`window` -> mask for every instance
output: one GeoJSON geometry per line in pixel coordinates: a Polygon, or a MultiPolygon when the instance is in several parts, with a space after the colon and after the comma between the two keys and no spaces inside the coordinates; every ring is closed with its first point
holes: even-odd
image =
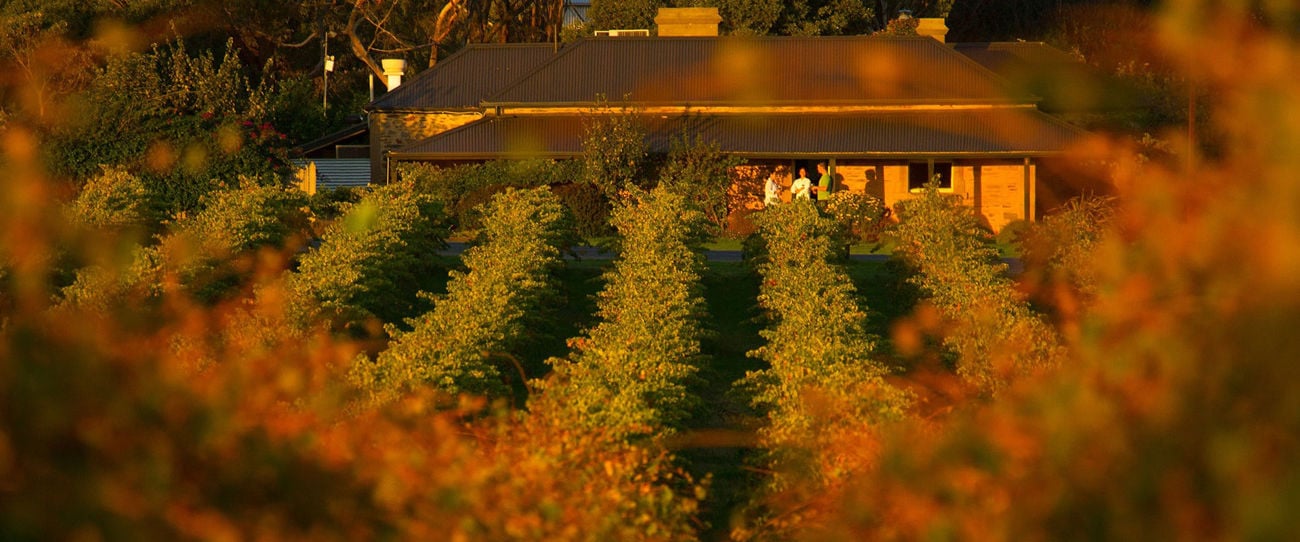
{"type": "Polygon", "coordinates": [[[909,192],[920,192],[924,187],[932,174],[938,176],[940,192],[952,192],[952,162],[936,162],[930,161],[928,162],[913,162],[908,165],[909,192]]]}

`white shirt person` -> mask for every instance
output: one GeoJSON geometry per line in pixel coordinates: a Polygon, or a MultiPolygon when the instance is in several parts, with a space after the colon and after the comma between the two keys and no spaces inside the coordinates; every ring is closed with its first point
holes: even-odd
{"type": "Polygon", "coordinates": [[[781,202],[780,195],[781,191],[781,187],[776,178],[776,172],[772,171],[769,175],[765,183],[764,192],[765,196],[763,201],[764,207],[774,206],[781,202]]]}
{"type": "Polygon", "coordinates": [[[807,200],[811,199],[811,181],[806,174],[806,168],[799,168],[799,177],[792,182],[791,189],[792,199],[802,199],[807,200]]]}

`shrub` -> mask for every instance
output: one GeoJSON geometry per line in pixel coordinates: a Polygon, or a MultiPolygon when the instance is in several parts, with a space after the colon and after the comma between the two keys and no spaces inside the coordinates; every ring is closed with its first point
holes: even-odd
{"type": "Polygon", "coordinates": [[[191,56],[180,39],[145,52],[113,56],[77,100],[83,105],[76,123],[60,126],[44,145],[47,162],[55,174],[79,179],[94,176],[105,166],[125,168],[144,182],[151,210],[161,217],[197,211],[204,195],[222,188],[235,179],[247,178],[266,186],[285,184],[290,170],[287,159],[288,139],[265,118],[258,105],[276,86],[267,82],[255,89],[243,72],[234,43],[227,43],[224,56],[216,61],[210,51],[191,56]]]}
{"type": "Polygon", "coordinates": [[[744,199],[734,202],[729,193],[732,187],[735,168],[744,163],[743,159],[723,153],[717,143],[686,134],[680,134],[672,139],[668,156],[660,171],[659,184],[682,195],[701,209],[709,223],[718,231],[725,229],[729,214],[743,206],[744,199]]]}
{"type": "Polygon", "coordinates": [[[866,313],[856,299],[852,281],[842,269],[829,263],[835,252],[834,236],[839,226],[831,219],[821,216],[812,202],[798,201],[768,209],[757,219],[760,235],[766,246],[766,260],[759,265],[762,283],[759,301],[771,324],[761,332],[767,343],[749,354],[770,364],[770,368],[748,373],[740,385],[750,391],[754,405],[766,413],[767,424],[760,429],[760,442],[775,473],[768,490],[780,493],[780,502],[774,502],[775,514],[761,517],[743,535],[787,536],[806,519],[788,514],[873,462],[871,439],[882,425],[902,418],[910,396],[883,381],[888,369],[874,358],[874,340],[866,331],[866,313]]]}
{"type": "Polygon", "coordinates": [[[963,204],[958,197],[941,194],[933,184],[920,196],[896,205],[899,222],[895,233],[900,244],[895,253],[918,272],[911,279],[938,309],[950,325],[943,343],[958,355],[957,372],[968,382],[986,393],[995,394],[1015,379],[1056,364],[1060,355],[1058,335],[1033,312],[1008,277],[990,232],[981,226],[973,209],[963,204]]]}
{"type": "MultiPolygon", "coordinates": [[[[1224,99],[1204,114],[1229,136],[1218,153],[1198,156],[1197,167],[1143,161],[1132,142],[1091,142],[1117,163],[1115,183],[1120,192],[1106,225],[1091,234],[1086,222],[1062,217],[1062,239],[1078,239],[1028,257],[1066,262],[1077,249],[1088,246],[1079,276],[1095,293],[1078,299],[1077,331],[1059,371],[1017,383],[990,403],[977,405],[935,425],[897,434],[883,452],[882,468],[857,481],[828,531],[809,535],[825,539],[920,538],[1038,540],[1081,538],[1147,540],[1200,539],[1292,539],[1298,532],[1294,511],[1300,495],[1300,406],[1300,343],[1294,330],[1299,319],[1300,205],[1300,139],[1296,139],[1300,89],[1295,85],[1296,43],[1282,23],[1274,33],[1256,25],[1260,11],[1245,5],[1222,7],[1187,1],[1169,2],[1155,27],[1168,55],[1224,99]],[[1206,64],[1224,67],[1207,74],[1206,64]]],[[[1294,17],[1294,7],[1278,7],[1273,14],[1294,17]]],[[[1092,208],[1083,203],[1069,214],[1092,208]]]]}
{"type": "Polygon", "coordinates": [[[606,285],[600,294],[598,314],[602,321],[582,337],[569,340],[573,353],[566,359],[552,359],[553,375],[539,385],[544,391],[532,408],[554,408],[563,411],[578,428],[602,428],[619,435],[658,434],[669,431],[685,420],[698,400],[687,392],[700,360],[700,324],[704,310],[699,281],[701,258],[695,249],[703,238],[703,214],[689,207],[682,195],[658,188],[617,209],[612,221],[620,234],[620,256],[606,276],[606,285]]]}
{"type": "Polygon", "coordinates": [[[572,227],[558,199],[544,187],[530,190],[509,189],[493,197],[485,206],[479,244],[462,255],[467,272],[452,272],[447,295],[435,298],[433,310],[409,321],[411,332],[392,332],[393,341],[373,364],[363,358],[354,373],[376,400],[385,401],[409,386],[424,384],[450,394],[467,393],[500,397],[507,391],[494,361],[501,363],[524,332],[528,322],[541,317],[544,294],[551,288],[549,273],[561,263],[560,253],[572,240],[572,227]]]}
{"type": "MultiPolygon", "coordinates": [[[[705,488],[676,465],[676,458],[657,443],[629,443],[616,431],[598,427],[576,428],[566,409],[533,408],[529,413],[512,418],[509,423],[486,424],[487,430],[477,430],[473,459],[482,463],[481,457],[491,458],[492,471],[467,472],[457,485],[443,484],[451,494],[468,496],[470,506],[460,506],[473,512],[473,528],[464,531],[486,539],[528,538],[538,540],[697,540],[695,528],[700,501],[705,497],[705,488]]],[[[417,494],[428,494],[427,488],[416,486],[417,494]]]]}
{"type": "Polygon", "coordinates": [[[147,206],[146,194],[147,190],[144,184],[139,178],[120,167],[104,167],[100,174],[90,177],[69,209],[70,221],[75,221],[94,228],[106,228],[111,230],[142,229],[157,224],[159,220],[147,206]]]}
{"type": "Polygon", "coordinates": [[[6,439],[5,490],[11,497],[0,502],[0,519],[9,535],[21,538],[97,536],[149,539],[222,536],[263,539],[462,538],[560,540],[625,539],[690,540],[699,494],[673,491],[693,484],[661,449],[633,446],[600,430],[574,431],[567,418],[552,416],[485,416],[473,405],[445,412],[439,399],[418,392],[384,409],[351,410],[339,370],[357,348],[332,336],[299,334],[269,293],[245,305],[208,309],[183,304],[165,316],[177,325],[150,324],[148,332],[121,322],[133,320],[129,307],[112,314],[23,312],[0,331],[6,378],[0,380],[0,408],[6,439]]]}
{"type": "Polygon", "coordinates": [[[552,186],[552,190],[560,199],[572,215],[578,235],[585,238],[605,237],[611,235],[612,229],[609,223],[610,205],[601,193],[588,184],[584,183],[570,183],[552,186]]]}
{"type": "Polygon", "coordinates": [[[856,192],[840,191],[833,193],[826,207],[827,213],[836,220],[842,231],[842,236],[852,241],[865,242],[876,240],[887,224],[885,207],[877,198],[856,192]]]}
{"type": "Polygon", "coordinates": [[[651,187],[650,176],[650,162],[646,140],[647,132],[635,112],[628,110],[615,111],[605,106],[589,113],[584,122],[583,157],[583,171],[586,182],[595,187],[610,201],[619,201],[627,197],[633,188],[647,189],[651,187]]]}
{"type": "Polygon", "coordinates": [[[94,265],[78,270],[76,280],[62,292],[65,303],[82,304],[102,308],[128,298],[128,292],[156,299],[163,289],[172,288],[202,302],[211,302],[248,278],[250,266],[247,261],[255,250],[265,247],[279,250],[293,235],[304,233],[310,217],[305,194],[295,190],[260,186],[245,181],[242,187],[215,192],[203,198],[204,209],[191,217],[183,217],[175,222],[157,245],[131,249],[131,256],[119,262],[94,265]]]}
{"type": "Polygon", "coordinates": [[[1016,240],[1020,247],[1020,255],[1026,271],[1026,279],[1039,293],[1052,289],[1057,300],[1053,305],[1084,303],[1097,293],[1096,280],[1089,263],[1097,246],[1112,223],[1116,203],[1112,198],[1085,196],[1070,200],[1056,212],[1026,230],[1016,240]],[[1077,299],[1069,302],[1060,296],[1069,296],[1077,299]]]}
{"type": "MultiPolygon", "coordinates": [[[[105,313],[70,306],[65,313],[43,310],[52,292],[41,284],[51,246],[70,246],[72,233],[47,218],[60,215],[51,198],[30,198],[24,208],[15,195],[49,190],[41,181],[26,178],[0,184],[0,252],[16,280],[1,283],[0,299],[14,298],[0,330],[0,424],[2,435],[0,522],[7,538],[242,539],[277,540],[427,539],[454,538],[562,540],[623,539],[689,540],[699,494],[672,491],[693,486],[662,450],[635,446],[601,431],[574,431],[567,418],[542,414],[487,416],[472,402],[450,412],[430,393],[415,393],[383,409],[357,408],[340,373],[359,346],[327,333],[300,333],[281,302],[286,296],[275,281],[261,284],[263,295],[206,306],[192,304],[164,289],[158,313],[141,315],[133,298],[105,313]]],[[[277,262],[259,262],[252,275],[269,279],[279,268],[277,262]]]]}
{"type": "Polygon", "coordinates": [[[402,178],[415,184],[416,190],[426,193],[444,206],[457,228],[461,230],[472,231],[480,227],[479,210],[492,196],[509,188],[530,188],[563,185],[582,182],[581,162],[574,160],[498,160],[475,164],[463,164],[445,168],[426,164],[403,164],[399,166],[402,178]]]}
{"type": "Polygon", "coordinates": [[[296,272],[287,278],[289,290],[294,294],[294,310],[304,324],[322,317],[344,328],[351,328],[374,318],[387,323],[399,322],[419,308],[417,292],[424,290],[437,269],[431,257],[443,246],[446,232],[442,224],[441,208],[427,196],[414,190],[410,183],[397,183],[370,190],[355,204],[347,205],[344,216],[326,228],[319,247],[303,256],[296,272]]]}
{"type": "Polygon", "coordinates": [[[364,188],[341,187],[329,190],[320,190],[310,198],[309,205],[312,213],[318,221],[329,223],[343,215],[349,205],[359,202],[365,192],[364,188]]]}

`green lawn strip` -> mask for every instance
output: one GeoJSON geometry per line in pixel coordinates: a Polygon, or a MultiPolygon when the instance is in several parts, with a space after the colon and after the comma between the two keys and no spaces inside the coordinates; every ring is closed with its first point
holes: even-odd
{"type": "Polygon", "coordinates": [[[544,362],[551,357],[562,357],[568,354],[567,340],[581,335],[583,331],[596,322],[596,295],[603,286],[601,276],[605,269],[612,264],[612,260],[569,260],[555,275],[557,291],[548,309],[551,313],[534,327],[521,344],[518,353],[519,361],[528,378],[540,378],[549,373],[551,367],[544,362]]]}
{"type": "Polygon", "coordinates": [[[702,277],[710,330],[701,346],[710,363],[699,373],[704,387],[696,392],[704,401],[703,409],[691,420],[689,429],[705,439],[706,445],[681,449],[677,455],[684,459],[695,477],[712,476],[712,483],[708,496],[702,504],[700,520],[708,526],[701,531],[702,540],[727,540],[731,527],[731,518],[741,505],[749,501],[749,494],[758,484],[758,479],[745,469],[753,448],[712,440],[728,432],[735,434],[751,433],[757,421],[744,401],[730,393],[733,382],[743,377],[746,371],[758,369],[761,361],[746,356],[746,352],[759,346],[762,340],[758,333],[763,324],[757,319],[758,276],[747,264],[735,262],[709,262],[702,277]]]}
{"type": "Polygon", "coordinates": [[[724,237],[718,237],[704,244],[705,250],[722,251],[741,251],[745,239],[740,238],[724,237]]]}

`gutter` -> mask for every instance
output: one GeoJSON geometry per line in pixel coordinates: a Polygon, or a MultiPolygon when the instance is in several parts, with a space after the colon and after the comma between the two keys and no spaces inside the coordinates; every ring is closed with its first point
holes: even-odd
{"type": "MultiPolygon", "coordinates": [[[[940,159],[973,159],[994,158],[998,159],[1055,157],[1065,155],[1067,151],[1009,151],[987,152],[931,152],[925,153],[891,152],[859,152],[851,153],[837,152],[759,153],[723,152],[727,154],[748,159],[833,159],[841,160],[864,159],[909,160],[940,159]]],[[[386,154],[391,160],[408,161],[441,161],[516,159],[565,159],[582,157],[583,153],[559,152],[555,151],[531,153],[405,153],[390,151],[386,154]]]]}
{"type": "Polygon", "coordinates": [[[481,102],[478,110],[523,108],[574,109],[583,112],[598,110],[670,108],[751,108],[861,107],[867,110],[874,107],[887,108],[910,108],[957,106],[996,108],[1001,107],[1035,107],[1044,98],[1037,96],[1029,96],[1023,98],[991,99],[957,99],[917,100],[913,99],[848,101],[842,100],[799,100],[752,102],[718,101],[647,102],[643,101],[609,102],[582,101],[548,102],[543,101],[521,102],[481,102]]]}

